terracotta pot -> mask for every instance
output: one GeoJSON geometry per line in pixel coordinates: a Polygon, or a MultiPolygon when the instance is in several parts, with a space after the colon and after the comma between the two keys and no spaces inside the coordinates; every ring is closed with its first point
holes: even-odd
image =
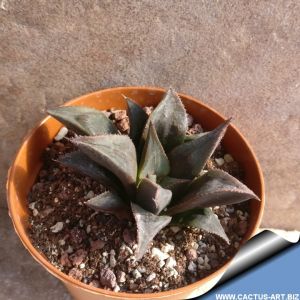
{"type": "MultiPolygon", "coordinates": [[[[68,276],[57,269],[33,246],[27,233],[28,223],[28,213],[27,196],[34,182],[42,163],[41,154],[61,127],[60,123],[51,117],[47,117],[26,136],[9,171],[7,185],[7,196],[10,214],[16,231],[24,245],[35,259],[52,274],[64,283],[74,298],[87,300],[102,299],[185,299],[203,294],[215,284],[227,268],[230,262],[226,264],[218,270],[205,278],[187,286],[173,290],[151,294],[140,294],[118,293],[88,286],[68,276]]],[[[245,183],[261,198],[261,202],[250,200],[250,225],[243,241],[244,242],[254,235],[261,221],[264,205],[264,186],[262,173],[258,162],[247,141],[235,127],[231,125],[228,129],[223,144],[228,152],[232,154],[245,171],[245,183]]],[[[164,90],[159,88],[143,87],[121,87],[103,90],[89,94],[68,102],[66,105],[86,105],[102,110],[111,108],[126,109],[126,104],[121,94],[131,97],[143,106],[155,106],[161,100],[164,90]]],[[[204,129],[209,130],[221,123],[225,119],[219,113],[190,96],[179,94],[188,112],[203,125],[204,129]]]]}

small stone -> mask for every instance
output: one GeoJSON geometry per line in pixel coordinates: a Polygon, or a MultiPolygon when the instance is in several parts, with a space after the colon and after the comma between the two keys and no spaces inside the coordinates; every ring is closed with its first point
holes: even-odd
{"type": "Polygon", "coordinates": [[[125,118],[126,118],[127,114],[125,110],[116,110],[118,111],[114,111],[113,114],[113,118],[117,121],[119,121],[125,118]]]}
{"type": "Polygon", "coordinates": [[[70,238],[73,243],[78,245],[81,244],[84,239],[86,239],[87,236],[85,231],[84,230],[77,227],[74,227],[70,232],[70,238]]]}
{"type": "Polygon", "coordinates": [[[152,106],[150,107],[146,107],[148,106],[144,107],[143,110],[147,113],[145,114],[150,115],[152,112],[154,108],[152,106]]]}
{"type": "Polygon", "coordinates": [[[82,227],[84,226],[84,220],[80,219],[79,222],[79,226],[82,227]]]}
{"type": "Polygon", "coordinates": [[[57,233],[61,231],[63,229],[64,223],[62,222],[57,222],[56,224],[51,227],[50,226],[50,230],[54,233],[57,233]]]}
{"type": "Polygon", "coordinates": [[[206,254],[204,257],[204,264],[208,264],[209,260],[208,256],[206,254]]]}
{"type": "Polygon", "coordinates": [[[243,221],[245,220],[242,221],[238,223],[237,233],[239,236],[243,236],[247,231],[248,227],[248,225],[247,221],[243,221]]]}
{"type": "Polygon", "coordinates": [[[170,255],[161,251],[160,249],[154,247],[153,249],[152,247],[151,254],[152,252],[152,257],[156,257],[160,260],[166,260],[170,255]]]}
{"type": "Polygon", "coordinates": [[[236,243],[235,241],[234,246],[237,250],[238,249],[240,245],[237,241],[236,243]]]}
{"type": "Polygon", "coordinates": [[[178,275],[178,273],[176,269],[175,268],[171,268],[169,269],[168,270],[168,275],[166,276],[171,277],[175,277],[175,279],[178,275]]]}
{"type": "Polygon", "coordinates": [[[193,261],[197,260],[198,254],[197,256],[197,251],[195,249],[191,248],[192,249],[188,249],[186,252],[186,255],[187,259],[193,261]]]}
{"type": "Polygon", "coordinates": [[[199,244],[197,242],[193,242],[190,244],[193,249],[197,250],[199,248],[199,244]]]}
{"type": "Polygon", "coordinates": [[[224,160],[228,163],[229,163],[234,161],[233,157],[229,154],[225,154],[224,156],[224,160]]]}
{"type": "Polygon", "coordinates": [[[29,209],[34,210],[35,208],[36,202],[31,202],[29,205],[29,209]]]}
{"type": "Polygon", "coordinates": [[[164,245],[163,245],[161,249],[163,251],[161,252],[167,253],[171,251],[174,251],[174,245],[168,244],[168,243],[164,245]]]}
{"type": "Polygon", "coordinates": [[[70,223],[70,220],[68,219],[66,219],[65,223],[68,224],[70,223]]]}
{"type": "Polygon", "coordinates": [[[59,201],[59,200],[56,196],[54,199],[54,203],[58,203],[59,201]]]}
{"type": "Polygon", "coordinates": [[[69,271],[68,275],[77,280],[81,281],[83,277],[82,271],[76,268],[73,268],[69,271]]]}
{"type": "Polygon", "coordinates": [[[84,198],[84,199],[88,200],[94,197],[95,195],[93,191],[91,189],[86,195],[84,198]]]}
{"type": "Polygon", "coordinates": [[[215,161],[220,168],[222,165],[224,165],[225,162],[223,158],[215,158],[215,161]]]}
{"type": "Polygon", "coordinates": [[[177,233],[182,229],[180,227],[176,226],[172,226],[170,227],[171,231],[175,234],[177,233]]]}
{"type": "Polygon", "coordinates": [[[188,131],[189,134],[195,134],[202,133],[203,131],[203,129],[201,125],[199,124],[194,124],[188,131]]]}
{"type": "Polygon", "coordinates": [[[103,257],[107,257],[108,255],[108,254],[105,250],[102,254],[103,257]]]}
{"type": "Polygon", "coordinates": [[[128,118],[125,118],[121,120],[122,121],[117,122],[117,126],[120,131],[123,132],[127,132],[125,131],[129,130],[129,122],[128,118]]]}
{"type": "Polygon", "coordinates": [[[132,272],[133,277],[136,279],[143,277],[142,276],[140,272],[136,269],[132,272]]]}
{"type": "Polygon", "coordinates": [[[66,252],[65,252],[61,255],[60,262],[60,263],[62,266],[71,267],[72,265],[69,259],[68,253],[66,252]]]}
{"type": "Polygon", "coordinates": [[[90,282],[89,285],[97,288],[99,287],[99,281],[95,280],[94,280],[90,282]]]}
{"type": "Polygon", "coordinates": [[[81,249],[80,249],[75,252],[75,253],[70,256],[70,260],[71,260],[73,265],[78,266],[84,261],[87,255],[87,252],[85,250],[81,249]]]}
{"type": "Polygon", "coordinates": [[[69,245],[66,251],[66,252],[70,254],[73,253],[73,247],[69,245]]]}
{"type": "Polygon", "coordinates": [[[90,241],[91,248],[89,249],[92,251],[98,250],[102,249],[105,245],[105,242],[101,240],[97,240],[93,241],[90,241]]]}
{"type": "Polygon", "coordinates": [[[113,290],[115,292],[119,292],[120,290],[120,288],[117,284],[113,290]]]}
{"type": "Polygon", "coordinates": [[[100,270],[100,281],[103,286],[108,287],[113,289],[116,285],[116,277],[114,273],[111,269],[107,268],[100,270]]]}
{"type": "Polygon", "coordinates": [[[168,268],[172,268],[176,266],[177,264],[176,260],[172,257],[170,257],[166,260],[165,267],[168,268]]]}
{"type": "Polygon", "coordinates": [[[114,268],[117,264],[117,262],[115,256],[111,255],[110,258],[110,259],[109,263],[111,268],[114,268]]]}
{"type": "Polygon", "coordinates": [[[80,269],[84,269],[85,267],[85,263],[81,263],[79,266],[80,269]]]}
{"type": "Polygon", "coordinates": [[[88,235],[91,231],[91,225],[88,225],[86,228],[86,232],[88,235]]]}
{"type": "Polygon", "coordinates": [[[143,266],[138,266],[137,269],[140,273],[145,273],[146,272],[146,268],[143,266]]]}
{"type": "Polygon", "coordinates": [[[34,208],[33,211],[33,216],[35,217],[39,214],[38,210],[34,208]]]}
{"type": "Polygon", "coordinates": [[[126,273],[122,271],[118,271],[117,276],[117,280],[119,283],[123,283],[126,282],[126,273]]]}
{"type": "Polygon", "coordinates": [[[160,262],[159,260],[158,267],[161,268],[165,265],[165,261],[161,260],[160,262]]]}
{"type": "Polygon", "coordinates": [[[110,255],[115,256],[116,254],[115,250],[113,249],[110,250],[110,255]]]}
{"type": "Polygon", "coordinates": [[[156,273],[153,272],[151,273],[150,274],[146,279],[147,282],[150,282],[156,278],[156,273]]]}
{"type": "Polygon", "coordinates": [[[203,265],[204,263],[204,259],[202,257],[198,257],[197,262],[199,265],[203,265]]]}
{"type": "Polygon", "coordinates": [[[58,243],[60,246],[64,246],[65,244],[66,243],[64,239],[60,239],[58,242],[58,243]]]}
{"type": "Polygon", "coordinates": [[[197,265],[192,261],[190,261],[188,267],[189,272],[193,273],[196,272],[197,268],[197,265]]]}
{"type": "Polygon", "coordinates": [[[63,139],[67,134],[68,133],[68,129],[66,127],[62,127],[58,132],[57,134],[54,138],[55,141],[59,141],[63,139]]]}
{"type": "Polygon", "coordinates": [[[209,249],[211,253],[212,252],[216,252],[216,250],[215,245],[211,245],[209,249]]]}

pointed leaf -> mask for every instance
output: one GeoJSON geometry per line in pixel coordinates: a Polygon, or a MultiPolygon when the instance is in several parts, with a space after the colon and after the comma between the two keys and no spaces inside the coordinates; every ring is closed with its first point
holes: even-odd
{"type": "Polygon", "coordinates": [[[116,176],[96,163],[87,156],[79,151],[73,151],[75,152],[68,153],[58,158],[58,162],[66,166],[76,170],[83,174],[91,177],[95,180],[98,181],[106,187],[113,189],[117,192],[121,192],[122,188],[122,185],[116,176]]]}
{"type": "Polygon", "coordinates": [[[86,204],[89,207],[97,211],[104,212],[102,213],[112,214],[118,217],[119,219],[130,218],[130,209],[128,205],[117,195],[111,192],[107,191],[87,201],[86,204]]]}
{"type": "Polygon", "coordinates": [[[226,241],[226,243],[230,244],[230,242],[218,218],[218,216],[213,213],[211,209],[205,209],[205,213],[203,215],[201,214],[196,214],[192,215],[188,218],[184,219],[183,223],[189,226],[195,227],[216,235],[217,235],[226,241]]]}
{"type": "Polygon", "coordinates": [[[163,178],[160,184],[163,188],[171,190],[174,196],[178,195],[186,191],[187,188],[188,190],[189,184],[193,181],[186,179],[181,179],[170,177],[166,176],[168,177],[163,178]]]}
{"type": "Polygon", "coordinates": [[[113,123],[104,113],[99,110],[94,109],[89,107],[81,106],[63,106],[57,108],[48,110],[48,113],[62,123],[67,127],[72,130],[81,135],[96,135],[112,133],[118,133],[117,129],[113,123]]]}
{"type": "Polygon", "coordinates": [[[154,182],[147,178],[143,178],[145,179],[142,179],[139,185],[137,190],[136,201],[139,205],[148,211],[152,213],[157,215],[158,214],[170,203],[172,196],[172,192],[169,190],[163,188],[158,184],[154,182]]]}
{"type": "Polygon", "coordinates": [[[150,115],[147,123],[143,133],[143,140],[147,140],[146,139],[148,132],[150,121],[152,122],[157,132],[157,134],[164,148],[167,152],[176,146],[183,143],[188,126],[187,117],[185,109],[179,97],[175,91],[170,88],[166,93],[161,101],[150,115]]]}
{"type": "Polygon", "coordinates": [[[77,145],[79,149],[91,159],[103,167],[110,171],[119,178],[127,192],[131,196],[133,196],[135,192],[135,186],[137,171],[136,153],[134,145],[129,137],[125,135],[99,135],[101,136],[87,137],[78,137],[72,140],[73,143],[77,145]]]}
{"type": "Polygon", "coordinates": [[[169,155],[170,162],[171,166],[171,176],[178,178],[192,179],[198,175],[201,171],[205,165],[207,161],[213,153],[223,137],[230,122],[230,119],[225,122],[212,131],[211,131],[195,140],[183,144],[173,149],[169,155]]]}
{"type": "Polygon", "coordinates": [[[137,104],[134,101],[127,97],[125,97],[128,107],[128,115],[130,123],[130,136],[136,145],[140,139],[141,136],[145,125],[148,118],[148,116],[144,110],[137,104]]]}
{"type": "Polygon", "coordinates": [[[131,203],[132,212],[136,222],[137,228],[137,240],[138,244],[136,252],[136,258],[141,259],[147,250],[150,243],[159,231],[165,227],[169,224],[172,218],[168,216],[158,216],[147,211],[142,208],[137,204],[131,203]]]}
{"type": "Polygon", "coordinates": [[[158,178],[166,176],[170,171],[169,161],[159,140],[156,132],[154,127],[150,121],[150,125],[146,142],[144,146],[139,168],[139,179],[144,178],[150,175],[156,175],[158,178]]]}
{"type": "Polygon", "coordinates": [[[173,215],[196,208],[201,208],[233,204],[238,203],[252,199],[260,200],[249,188],[235,178],[224,171],[215,169],[216,170],[211,170],[201,177],[195,180],[191,186],[190,191],[178,204],[170,208],[167,212],[168,214],[173,215]]]}

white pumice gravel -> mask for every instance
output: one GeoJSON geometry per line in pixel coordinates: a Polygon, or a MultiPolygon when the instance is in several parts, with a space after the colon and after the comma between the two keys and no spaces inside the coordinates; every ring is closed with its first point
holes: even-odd
{"type": "Polygon", "coordinates": [[[150,282],[156,278],[156,273],[153,272],[151,273],[150,274],[146,279],[147,282],[150,282]]]}
{"type": "Polygon", "coordinates": [[[74,251],[72,246],[69,245],[66,251],[68,254],[74,253],[72,252],[74,251]]]}
{"type": "Polygon", "coordinates": [[[215,161],[219,167],[223,166],[225,162],[226,161],[222,158],[215,158],[215,161]]]}
{"type": "Polygon", "coordinates": [[[196,242],[192,242],[191,245],[192,248],[196,250],[199,248],[199,244],[196,242]]]}
{"type": "Polygon", "coordinates": [[[228,163],[229,163],[234,161],[233,157],[229,154],[225,154],[224,156],[224,160],[228,163]]]}
{"type": "Polygon", "coordinates": [[[51,232],[56,233],[60,232],[63,228],[64,227],[64,223],[62,222],[57,222],[56,224],[51,227],[50,228],[51,232]]]}
{"type": "Polygon", "coordinates": [[[86,228],[86,232],[88,235],[91,231],[91,225],[88,225],[86,228]]]}
{"type": "Polygon", "coordinates": [[[153,249],[152,247],[151,254],[152,252],[152,257],[156,257],[160,260],[166,260],[170,255],[161,251],[161,250],[155,247],[153,249]]]}
{"type": "Polygon", "coordinates": [[[133,270],[132,274],[135,279],[138,279],[142,277],[142,274],[136,269],[134,270],[133,270]]]}
{"type": "Polygon", "coordinates": [[[146,268],[143,266],[138,266],[137,269],[140,273],[145,273],[146,272],[146,268]]]}
{"type": "Polygon", "coordinates": [[[31,202],[29,205],[29,209],[34,210],[35,208],[35,206],[36,202],[31,202]]]}
{"type": "Polygon", "coordinates": [[[58,243],[59,243],[60,246],[64,246],[66,242],[65,241],[64,239],[60,239],[58,243]]]}
{"type": "Polygon", "coordinates": [[[119,283],[123,283],[126,282],[126,273],[122,271],[121,270],[118,274],[118,281],[119,283]]]}
{"type": "Polygon", "coordinates": [[[116,285],[113,290],[115,292],[119,292],[120,290],[120,286],[118,285],[116,285]]]}
{"type": "MultiPolygon", "coordinates": [[[[162,261],[159,261],[158,266],[160,268],[161,268],[166,264],[164,260],[160,260],[162,261]]],[[[168,257],[168,259],[169,259],[169,258],[168,257]]]]}
{"type": "Polygon", "coordinates": [[[39,213],[37,209],[35,207],[33,210],[33,216],[36,217],[39,213]]]}
{"type": "Polygon", "coordinates": [[[166,243],[166,244],[162,246],[161,250],[163,251],[161,252],[167,253],[171,251],[174,251],[174,245],[172,245],[168,243],[166,243]]]}
{"type": "Polygon", "coordinates": [[[68,129],[66,127],[62,127],[54,138],[55,141],[59,141],[63,139],[67,134],[68,133],[68,129]]]}
{"type": "Polygon", "coordinates": [[[172,257],[170,257],[166,260],[165,267],[168,268],[172,268],[176,266],[177,264],[176,260],[172,257]]]}
{"type": "Polygon", "coordinates": [[[110,257],[109,264],[111,268],[113,268],[117,265],[117,261],[114,255],[110,255],[110,257]]]}
{"type": "Polygon", "coordinates": [[[80,269],[84,269],[85,267],[85,263],[82,263],[79,265],[80,269]]]}
{"type": "Polygon", "coordinates": [[[188,267],[189,272],[193,273],[197,271],[197,265],[192,261],[190,261],[188,267]]]}
{"type": "Polygon", "coordinates": [[[198,257],[197,261],[198,265],[203,265],[204,263],[204,259],[202,257],[198,257]]]}

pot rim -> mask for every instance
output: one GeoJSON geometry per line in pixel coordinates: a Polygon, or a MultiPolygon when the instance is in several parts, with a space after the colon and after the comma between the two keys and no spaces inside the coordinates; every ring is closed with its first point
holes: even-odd
{"type": "MultiPolygon", "coordinates": [[[[205,283],[216,277],[224,272],[232,261],[233,257],[228,260],[224,265],[214,272],[199,280],[186,286],[171,290],[154,293],[136,293],[116,292],[90,286],[79,281],[64,273],[51,264],[32,244],[27,233],[23,236],[20,231],[23,226],[19,220],[17,212],[14,208],[13,202],[11,198],[12,180],[15,172],[17,159],[22,153],[22,148],[24,144],[28,142],[36,130],[53,117],[47,116],[26,134],[22,142],[8,171],[6,187],[9,212],[15,231],[19,237],[24,246],[36,261],[55,277],[64,282],[74,285],[78,288],[82,289],[94,294],[103,294],[109,297],[124,299],[124,297],[133,299],[146,298],[161,298],[178,295],[188,291],[192,291],[198,288],[205,283]]],[[[255,234],[261,222],[265,204],[265,187],[261,168],[257,158],[248,141],[236,127],[231,124],[230,126],[234,129],[240,138],[245,143],[254,159],[254,161],[258,171],[261,188],[260,203],[260,208],[258,212],[257,220],[249,237],[250,238],[255,234]]],[[[103,92],[107,93],[111,91],[126,90],[144,90],[154,92],[165,92],[165,89],[151,86],[125,86],[121,87],[117,87],[107,88],[80,96],[68,101],[63,104],[69,106],[80,100],[96,95],[103,92]]],[[[225,120],[225,117],[214,109],[193,97],[182,93],[178,93],[179,96],[186,98],[191,101],[198,103],[206,109],[211,111],[223,120],[225,120]]]]}

